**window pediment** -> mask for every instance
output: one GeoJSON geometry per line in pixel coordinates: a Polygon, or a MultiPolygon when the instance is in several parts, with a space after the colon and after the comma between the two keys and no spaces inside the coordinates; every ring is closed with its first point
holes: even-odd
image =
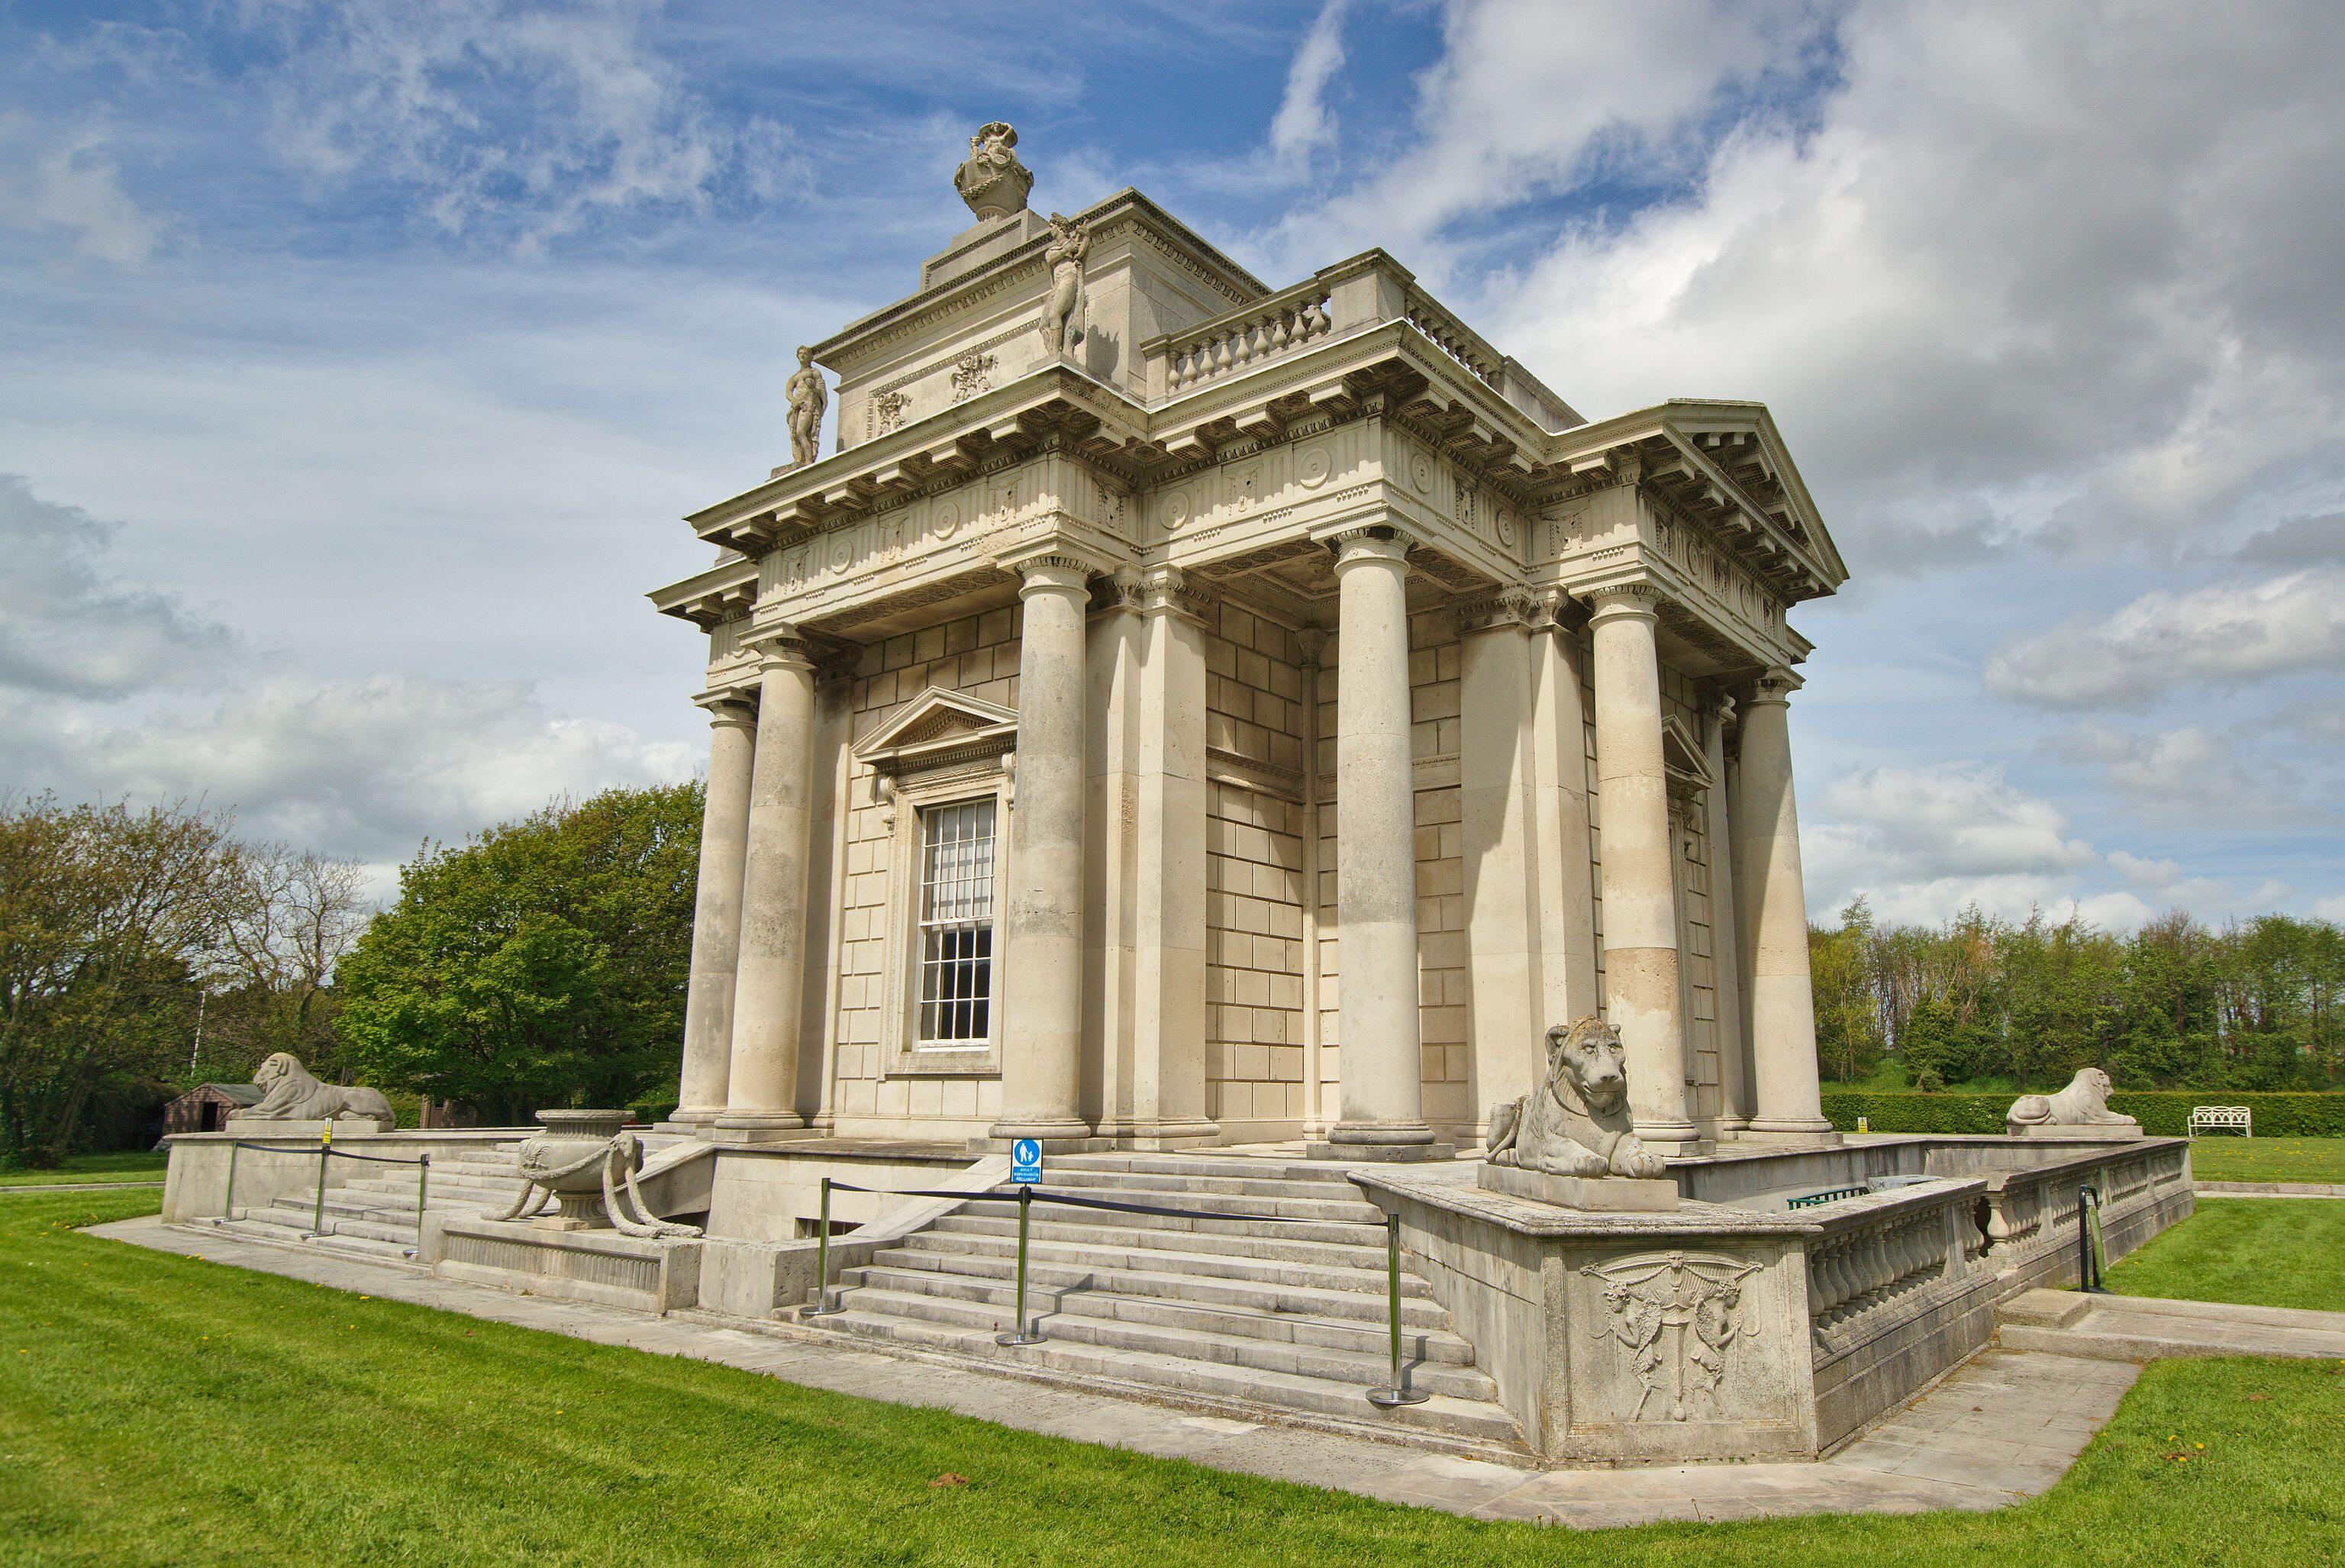
{"type": "Polygon", "coordinates": [[[929,687],[898,708],[884,723],[851,748],[856,759],[883,775],[896,776],[995,758],[1015,749],[1017,713],[1014,709],[963,694],[929,687]]]}
{"type": "Polygon", "coordinates": [[[1701,794],[1712,788],[1715,782],[1702,748],[1697,745],[1682,721],[1672,714],[1662,721],[1663,760],[1670,792],[1683,799],[1701,794]]]}

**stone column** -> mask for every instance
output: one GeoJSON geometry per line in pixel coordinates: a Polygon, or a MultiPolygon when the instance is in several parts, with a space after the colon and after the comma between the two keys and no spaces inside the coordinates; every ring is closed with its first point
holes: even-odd
{"type": "Polygon", "coordinates": [[[1008,905],[1005,922],[1001,1111],[990,1133],[998,1140],[1031,1136],[1062,1146],[1091,1135],[1080,1105],[1082,1032],[1082,919],[1086,618],[1089,597],[1087,567],[1073,557],[1043,555],[1020,564],[1023,611],[1008,905]]]}
{"type": "Polygon", "coordinates": [[[1732,699],[1718,695],[1709,705],[1705,759],[1713,780],[1704,801],[1705,839],[1709,865],[1715,1025],[1720,1058],[1721,1105],[1716,1126],[1721,1134],[1737,1132],[1747,1126],[1751,1112],[1748,1044],[1741,994],[1742,959],[1738,934],[1741,922],[1734,892],[1726,733],[1736,711],[1732,699]]]}
{"type": "Polygon", "coordinates": [[[1571,1022],[1598,1011],[1597,950],[1583,651],[1568,600],[1558,595],[1544,606],[1545,616],[1533,637],[1532,737],[1535,761],[1534,862],[1538,894],[1542,981],[1540,1015],[1544,1025],[1571,1022]]]}
{"type": "Polygon", "coordinates": [[[1386,528],[1348,533],[1337,541],[1339,595],[1337,748],[1337,907],[1340,949],[1339,1019],[1339,1117],[1328,1135],[1333,1153],[1353,1156],[1429,1149],[1435,1135],[1423,1118],[1408,630],[1406,603],[1406,544],[1386,528]]]}
{"type": "Polygon", "coordinates": [[[1749,1134],[1811,1138],[1832,1131],[1821,1110],[1805,904],[1788,729],[1788,697],[1799,683],[1790,671],[1775,668],[1755,682],[1746,700],[1741,727],[1736,789],[1730,803],[1733,867],[1756,1091],[1749,1134]]]}
{"type": "Polygon", "coordinates": [[[814,707],[814,668],[804,645],[792,634],[766,637],[743,871],[741,926],[726,1113],[716,1119],[717,1127],[761,1134],[804,1126],[796,1107],[797,1074],[802,1016],[814,707]]]}
{"type": "Polygon", "coordinates": [[[1658,594],[1636,584],[1594,593],[1593,634],[1606,1011],[1626,1046],[1631,1110],[1637,1133],[1648,1145],[1685,1145],[1699,1140],[1688,1106],[1690,1067],[1684,1023],[1667,779],[1664,765],[1656,630],[1658,594]]]}
{"type": "Polygon", "coordinates": [[[1196,612],[1205,600],[1169,566],[1149,573],[1142,587],[1145,636],[1141,664],[1137,779],[1133,1039],[1137,1093],[1131,1136],[1136,1147],[1165,1148],[1209,1141],[1220,1131],[1205,1112],[1207,891],[1206,662],[1203,626],[1196,612]]]}
{"type": "Polygon", "coordinates": [[[1533,744],[1532,625],[1537,607],[1528,593],[1513,589],[1460,606],[1461,669],[1460,803],[1471,987],[1471,1102],[1478,1123],[1491,1105],[1528,1092],[1545,1073],[1540,898],[1532,856],[1533,744]]]}
{"type": "Polygon", "coordinates": [[[711,717],[711,748],[701,837],[685,1027],[680,1100],[674,1120],[705,1125],[726,1108],[756,722],[754,711],[740,702],[713,699],[705,702],[711,717]]]}

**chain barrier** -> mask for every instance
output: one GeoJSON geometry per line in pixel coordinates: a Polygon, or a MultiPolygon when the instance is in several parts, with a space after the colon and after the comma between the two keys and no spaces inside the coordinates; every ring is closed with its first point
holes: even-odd
{"type": "MultiPolygon", "coordinates": [[[[1399,1218],[1396,1212],[1379,1220],[1307,1219],[1284,1215],[1188,1209],[1075,1196],[1020,1184],[1013,1194],[1019,1206],[1012,1329],[996,1335],[997,1343],[1010,1347],[1042,1343],[1039,1320],[1029,1322],[1026,1303],[1030,1208],[1035,1202],[1091,1210],[1198,1220],[1250,1223],[1340,1225],[1383,1229],[1386,1239],[1387,1312],[1392,1380],[1367,1391],[1368,1401],[1381,1409],[1424,1402],[1429,1394],[1409,1384],[1404,1359],[1401,1312],[1399,1218]]],[[[814,1306],[802,1309],[801,1317],[829,1317],[847,1310],[830,1301],[827,1247],[830,1232],[830,1193],[836,1190],[900,1198],[940,1198],[965,1202],[1013,1196],[998,1189],[878,1189],[821,1177],[817,1245],[817,1283],[814,1306]]]]}
{"type": "MultiPolygon", "coordinates": [[[[233,1202],[238,1166],[238,1151],[249,1148],[258,1152],[296,1154],[316,1153],[320,1159],[313,1207],[311,1236],[324,1236],[325,1196],[329,1162],[334,1158],[418,1168],[416,1219],[419,1228],[428,1204],[431,1156],[427,1152],[412,1159],[357,1154],[333,1147],[330,1135],[322,1135],[314,1150],[240,1140],[230,1140],[227,1186],[222,1207],[223,1219],[232,1221],[237,1217],[233,1202]]],[[[399,1211],[368,1207],[358,1211],[364,1217],[395,1214],[399,1211]]]]}

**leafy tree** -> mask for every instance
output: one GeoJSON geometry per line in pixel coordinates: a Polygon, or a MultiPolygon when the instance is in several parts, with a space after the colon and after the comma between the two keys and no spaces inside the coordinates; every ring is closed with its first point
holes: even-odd
{"type": "Polygon", "coordinates": [[[47,797],[0,805],[0,1162],[54,1166],[72,1146],[95,1101],[143,1094],[151,1103],[188,1037],[198,998],[197,972],[217,940],[231,850],[225,814],[168,805],[135,812],[124,805],[65,807],[47,797]]]}
{"type": "Polygon", "coordinates": [[[674,1084],[687,978],[702,794],[699,785],[608,791],[579,805],[559,803],[523,820],[492,828],[459,847],[429,845],[401,872],[398,903],[375,920],[340,967],[336,1029],[350,1057],[378,1082],[471,1103],[513,1124],[544,1105],[627,1105],[674,1084]]]}

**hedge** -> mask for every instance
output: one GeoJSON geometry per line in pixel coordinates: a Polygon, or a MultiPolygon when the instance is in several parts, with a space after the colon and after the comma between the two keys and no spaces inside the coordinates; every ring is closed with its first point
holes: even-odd
{"type": "MultiPolygon", "coordinates": [[[[2250,1108],[2257,1136],[2345,1136],[2345,1093],[2186,1091],[2119,1091],[2111,1097],[2111,1109],[2139,1120],[2147,1133],[2156,1135],[2185,1135],[2191,1108],[2203,1105],[2242,1105],[2250,1108]]],[[[1870,1131],[1897,1133],[2000,1134],[2005,1131],[2005,1116],[2016,1095],[1950,1093],[1827,1091],[1822,1095],[1823,1114],[1837,1130],[1853,1131],[1860,1116],[1866,1117],[1870,1131]]]]}

